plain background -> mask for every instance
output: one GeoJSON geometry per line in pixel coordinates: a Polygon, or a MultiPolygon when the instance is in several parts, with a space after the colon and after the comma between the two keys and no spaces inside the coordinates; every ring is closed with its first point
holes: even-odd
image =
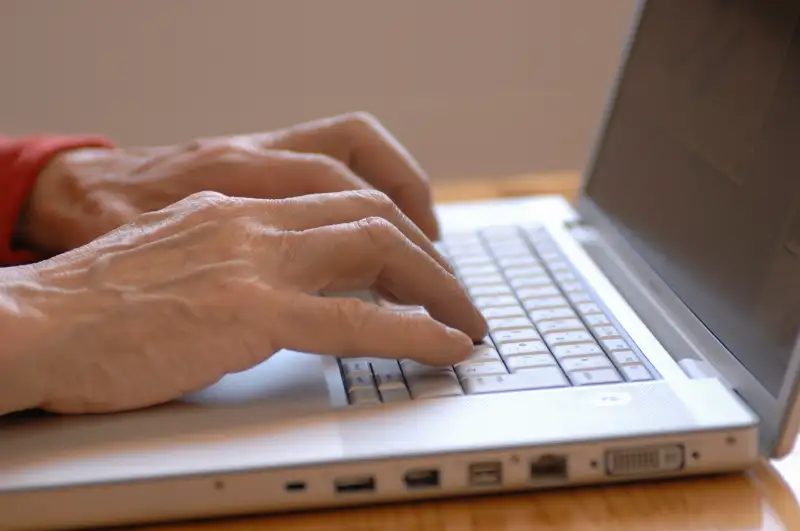
{"type": "Polygon", "coordinates": [[[373,112],[405,143],[436,179],[581,169],[588,155],[632,20],[636,0],[4,0],[0,0],[0,130],[9,133],[50,131],[104,133],[125,144],[148,144],[186,140],[194,136],[267,130],[318,117],[359,109],[373,112]]]}

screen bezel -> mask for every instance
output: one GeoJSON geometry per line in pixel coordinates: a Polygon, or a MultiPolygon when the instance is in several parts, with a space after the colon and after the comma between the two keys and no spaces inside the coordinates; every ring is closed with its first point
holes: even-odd
{"type": "Polygon", "coordinates": [[[587,186],[593,175],[597,157],[602,149],[608,125],[614,114],[620,86],[626,73],[629,54],[638,33],[641,20],[647,10],[648,0],[638,0],[630,31],[622,51],[618,69],[582,179],[578,202],[576,208],[583,221],[593,227],[626,265],[642,281],[641,285],[651,287],[656,298],[669,310],[676,325],[683,329],[676,332],[689,334],[698,350],[704,357],[751,407],[761,420],[761,439],[764,453],[773,456],[785,455],[794,444],[797,431],[800,426],[800,390],[797,379],[800,368],[800,330],[798,335],[784,380],[776,397],[767,390],[711,332],[625,239],[602,209],[587,195],[587,186]]]}

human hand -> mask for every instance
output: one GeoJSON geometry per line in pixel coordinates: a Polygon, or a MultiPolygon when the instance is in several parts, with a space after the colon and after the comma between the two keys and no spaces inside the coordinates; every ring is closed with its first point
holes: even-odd
{"type": "Polygon", "coordinates": [[[431,193],[426,175],[415,160],[375,118],[362,112],[305,123],[288,129],[259,134],[201,139],[180,145],[156,147],[112,149],[80,149],[59,154],[40,174],[20,223],[20,238],[25,245],[50,256],[78,247],[124,224],[132,222],[140,214],[160,209],[198,192],[213,191],[234,197],[279,199],[309,194],[373,188],[386,193],[431,240],[438,238],[438,225],[433,211],[431,193]]]}
{"type": "Polygon", "coordinates": [[[275,200],[237,199],[210,192],[196,194],[163,209],[139,216],[135,221],[68,253],[17,270],[17,276],[0,283],[0,304],[5,294],[26,317],[14,337],[27,337],[13,370],[0,373],[19,388],[27,389],[30,399],[15,401],[7,392],[0,397],[0,413],[31,407],[70,413],[118,411],[161,403],[211,384],[226,374],[254,366],[282,348],[329,355],[410,358],[430,365],[450,365],[470,354],[473,340],[484,337],[486,323],[426,236],[385,195],[374,191],[358,191],[275,200]],[[396,312],[357,300],[314,296],[321,291],[345,291],[377,287],[405,303],[426,307],[429,315],[396,312]]]}

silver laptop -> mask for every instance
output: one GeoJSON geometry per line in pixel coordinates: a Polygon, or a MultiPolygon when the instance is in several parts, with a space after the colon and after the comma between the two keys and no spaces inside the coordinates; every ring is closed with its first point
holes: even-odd
{"type": "Polygon", "coordinates": [[[338,359],[284,350],[264,363],[168,405],[126,414],[76,417],[23,414],[0,419],[0,529],[67,528],[345,506],[368,503],[719,473],[745,469],[761,458],[782,456],[792,447],[798,428],[797,376],[800,353],[800,148],[800,2],[697,2],[693,0],[654,0],[641,7],[576,209],[557,196],[449,205],[438,209],[446,235],[440,245],[490,323],[490,333],[466,362],[438,370],[405,360],[338,359]]]}

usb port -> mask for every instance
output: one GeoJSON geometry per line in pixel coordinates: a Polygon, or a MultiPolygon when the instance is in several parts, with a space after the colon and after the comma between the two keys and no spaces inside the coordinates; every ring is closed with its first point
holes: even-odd
{"type": "Polygon", "coordinates": [[[494,486],[502,484],[502,464],[499,462],[470,463],[469,470],[469,482],[471,486],[494,486]]]}
{"type": "Polygon", "coordinates": [[[371,492],[375,490],[375,478],[372,476],[353,476],[334,479],[334,486],[337,493],[371,492]]]}
{"type": "Polygon", "coordinates": [[[567,479],[567,457],[559,455],[547,454],[539,457],[531,462],[530,469],[531,479],[535,481],[558,481],[567,479]]]}
{"type": "Polygon", "coordinates": [[[437,487],[439,486],[439,471],[436,469],[414,469],[406,472],[404,476],[404,482],[407,489],[417,489],[437,487]]]}

